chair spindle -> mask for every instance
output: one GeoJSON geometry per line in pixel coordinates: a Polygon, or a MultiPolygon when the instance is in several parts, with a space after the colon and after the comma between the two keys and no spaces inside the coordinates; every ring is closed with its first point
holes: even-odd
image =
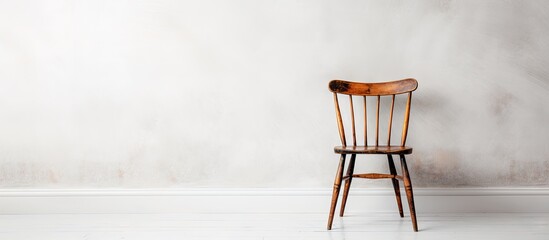
{"type": "Polygon", "coordinates": [[[352,126],[353,145],[353,146],[357,146],[356,138],[355,123],[354,111],[353,100],[352,95],[349,95],[350,101],[350,110],[352,123],[351,127],[352,126]]]}
{"type": "Polygon", "coordinates": [[[412,92],[409,92],[408,95],[406,107],[404,117],[402,132],[401,142],[401,146],[405,146],[407,136],[409,120],[411,104],[412,92]]]}
{"type": "Polygon", "coordinates": [[[363,96],[364,102],[364,145],[367,146],[368,146],[367,135],[367,105],[366,96],[363,96]]]}
{"type": "Polygon", "coordinates": [[[391,138],[391,133],[392,125],[393,113],[395,100],[395,96],[393,93],[392,98],[390,113],[388,127],[388,135],[387,146],[390,146],[391,138]]]}
{"type": "Polygon", "coordinates": [[[343,146],[347,146],[346,145],[345,133],[343,123],[338,100],[337,93],[334,93],[334,99],[336,111],[336,115],[337,119],[339,133],[341,141],[343,146]]]}
{"type": "Polygon", "coordinates": [[[376,119],[376,141],[375,146],[378,146],[379,134],[379,119],[380,103],[380,95],[378,95],[377,98],[377,102],[376,119]]]}

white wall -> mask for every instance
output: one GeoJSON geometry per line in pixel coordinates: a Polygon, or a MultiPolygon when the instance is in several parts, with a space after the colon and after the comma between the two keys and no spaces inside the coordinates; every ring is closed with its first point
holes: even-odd
{"type": "MultiPolygon", "coordinates": [[[[549,186],[549,24],[549,1],[344,1],[340,0],[266,1],[246,0],[144,1],[0,1],[0,188],[189,187],[330,187],[338,160],[331,150],[338,141],[332,98],[326,86],[329,80],[383,81],[411,77],[418,78],[419,87],[414,96],[409,144],[415,148],[409,164],[417,187],[446,187],[549,186]]],[[[385,161],[361,162],[359,169],[385,170],[385,161]]]]}

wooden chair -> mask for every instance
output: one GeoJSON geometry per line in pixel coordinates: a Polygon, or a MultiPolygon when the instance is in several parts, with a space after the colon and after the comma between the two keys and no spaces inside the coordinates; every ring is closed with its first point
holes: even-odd
{"type": "Polygon", "coordinates": [[[348,195],[351,183],[354,178],[361,178],[378,179],[387,178],[391,179],[393,185],[400,216],[403,217],[403,212],[399,184],[398,180],[402,180],[404,184],[411,216],[414,231],[418,231],[413,195],[412,185],[406,162],[405,155],[412,153],[412,148],[405,145],[407,136],[412,93],[417,88],[418,84],[416,80],[411,78],[396,81],[375,83],[362,83],[339,80],[334,80],[329,83],[329,90],[333,92],[339,133],[342,145],[334,148],[335,153],[340,154],[340,160],[335,179],[327,229],[331,229],[336,206],[342,181],[345,180],[343,195],[340,212],[340,217],[343,216],[348,195]],[[355,160],[357,154],[380,154],[387,155],[390,174],[375,173],[354,174],[355,160]],[[402,94],[408,95],[403,118],[403,123],[401,135],[401,140],[399,145],[391,145],[391,134],[396,95],[402,94]],[[388,126],[387,125],[388,135],[386,145],[379,145],[379,128],[380,102],[381,96],[388,96],[392,98],[391,103],[388,126]],[[343,121],[338,100],[338,94],[349,95],[352,138],[352,146],[347,145],[343,121]],[[353,100],[353,96],[362,98],[363,102],[364,126],[363,124],[364,145],[357,145],[357,140],[355,128],[355,118],[353,100]],[[376,112],[375,145],[368,145],[368,135],[367,106],[366,101],[369,96],[377,98],[376,112]],[[393,160],[392,154],[400,155],[402,175],[398,175],[393,160]],[[344,177],[343,175],[347,153],[351,155],[350,161],[347,167],[347,172],[344,177]]]}

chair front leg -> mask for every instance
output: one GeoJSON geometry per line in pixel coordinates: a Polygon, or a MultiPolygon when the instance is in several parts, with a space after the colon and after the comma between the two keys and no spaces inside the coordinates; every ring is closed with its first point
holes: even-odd
{"type": "Polygon", "coordinates": [[[354,169],[356,154],[352,154],[351,157],[349,164],[347,168],[347,174],[346,174],[348,177],[345,181],[343,196],[341,204],[340,213],[340,217],[343,217],[345,209],[349,191],[352,180],[352,176],[354,172],[354,169]]]}
{"type": "Polygon", "coordinates": [[[337,203],[339,193],[343,175],[343,167],[344,169],[346,155],[345,154],[341,154],[339,165],[336,174],[333,189],[330,212],[327,227],[328,230],[331,230],[335,210],[337,203]]]}
{"type": "Polygon", "coordinates": [[[412,184],[407,166],[405,157],[402,153],[400,156],[402,170],[403,178],[404,183],[407,197],[409,207],[412,220],[413,226],[414,231],[417,232],[418,230],[414,201],[413,194],[412,184]]]}

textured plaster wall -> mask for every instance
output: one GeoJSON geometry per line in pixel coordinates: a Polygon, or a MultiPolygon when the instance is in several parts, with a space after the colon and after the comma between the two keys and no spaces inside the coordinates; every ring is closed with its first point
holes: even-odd
{"type": "MultiPolygon", "coordinates": [[[[549,1],[361,1],[337,0],[259,1],[255,0],[137,1],[106,1],[0,1],[0,188],[193,187],[330,187],[338,158],[330,149],[339,142],[331,96],[326,87],[330,79],[348,79],[360,81],[379,81],[416,77],[420,88],[415,92],[408,143],[415,148],[409,164],[417,187],[524,186],[549,186],[549,1]]],[[[386,170],[385,160],[375,158],[371,160],[359,159],[358,170],[386,170]]],[[[383,186],[387,183],[356,182],[363,186],[383,186]]]]}

